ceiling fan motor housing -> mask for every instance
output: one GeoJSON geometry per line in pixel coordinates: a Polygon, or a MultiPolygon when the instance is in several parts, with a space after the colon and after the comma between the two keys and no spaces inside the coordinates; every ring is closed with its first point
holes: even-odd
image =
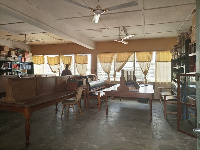
{"type": "Polygon", "coordinates": [[[94,14],[102,14],[106,11],[102,9],[100,5],[96,5],[98,6],[96,8],[92,10],[94,14]]]}

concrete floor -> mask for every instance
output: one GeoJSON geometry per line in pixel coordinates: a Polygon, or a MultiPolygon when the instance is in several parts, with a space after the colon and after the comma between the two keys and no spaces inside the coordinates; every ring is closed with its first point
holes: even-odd
{"type": "Polygon", "coordinates": [[[30,147],[25,148],[25,143],[24,120],[23,115],[19,113],[0,111],[0,150],[21,150],[25,149],[29,150],[196,150],[196,139],[186,135],[176,130],[176,115],[169,115],[168,121],[164,119],[162,109],[160,104],[157,100],[153,102],[153,118],[151,122],[149,119],[149,105],[135,101],[126,100],[118,101],[109,100],[109,114],[106,118],[105,111],[105,104],[102,104],[102,111],[99,112],[97,108],[93,108],[88,110],[83,108],[82,110],[83,116],[81,116],[77,113],[78,120],[76,120],[71,110],[68,116],[66,111],[62,120],[61,119],[62,104],[59,104],[59,111],[55,114],[55,106],[50,107],[34,112],[31,119],[31,126],[30,147]]]}

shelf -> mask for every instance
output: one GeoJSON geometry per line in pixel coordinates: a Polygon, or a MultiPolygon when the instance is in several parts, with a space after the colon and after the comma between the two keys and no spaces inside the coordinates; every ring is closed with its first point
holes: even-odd
{"type": "Polygon", "coordinates": [[[0,68],[2,70],[11,70],[13,68],[0,68]]]}
{"type": "Polygon", "coordinates": [[[175,69],[179,69],[179,67],[172,67],[175,69]]]}
{"type": "Polygon", "coordinates": [[[196,56],[196,53],[190,53],[189,56],[196,56]]]}
{"type": "Polygon", "coordinates": [[[0,61],[0,75],[4,75],[8,73],[9,71],[12,74],[16,74],[16,75],[23,70],[27,70],[26,73],[29,74],[34,74],[33,65],[33,63],[31,62],[22,62],[12,61],[8,61],[2,60],[4,61],[0,61]]]}

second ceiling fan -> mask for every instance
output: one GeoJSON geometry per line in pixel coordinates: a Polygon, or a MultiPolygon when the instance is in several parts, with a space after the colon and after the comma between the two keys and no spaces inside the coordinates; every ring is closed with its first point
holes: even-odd
{"type": "MultiPolygon", "coordinates": [[[[68,2],[84,8],[90,9],[94,14],[93,20],[92,21],[96,23],[98,23],[99,19],[101,14],[105,13],[106,11],[110,11],[120,9],[134,6],[138,5],[137,1],[135,0],[136,1],[132,1],[125,3],[110,7],[103,9],[102,9],[100,5],[97,5],[96,8],[92,8],[85,5],[77,2],[73,0],[64,0],[68,2]]],[[[98,1],[99,3],[99,0],[98,1]]]]}
{"type": "Polygon", "coordinates": [[[115,41],[120,42],[124,44],[128,44],[127,40],[126,42],[125,40],[130,38],[136,35],[132,34],[128,34],[128,33],[125,27],[123,26],[122,30],[121,30],[120,26],[119,29],[119,35],[117,39],[113,41],[115,41]],[[125,37],[122,38],[121,35],[122,37],[121,32],[122,31],[123,31],[125,33],[125,37]]]}

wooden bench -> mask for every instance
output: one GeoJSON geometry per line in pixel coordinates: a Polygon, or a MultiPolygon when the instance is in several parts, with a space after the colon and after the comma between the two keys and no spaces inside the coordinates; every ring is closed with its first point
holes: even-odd
{"type": "Polygon", "coordinates": [[[20,112],[24,115],[25,119],[25,124],[26,142],[26,146],[30,145],[29,144],[30,128],[30,119],[33,112],[40,109],[56,104],[56,111],[57,109],[57,104],[62,101],[75,96],[76,92],[77,82],[71,82],[71,86],[68,81],[68,77],[62,76],[64,77],[45,77],[23,78],[9,78],[8,81],[8,85],[6,91],[6,96],[2,99],[0,101],[0,110],[2,110],[20,112]],[[74,87],[76,88],[70,90],[66,90],[66,84],[67,82],[69,87],[74,87]]]}
{"type": "Polygon", "coordinates": [[[101,97],[102,97],[106,94],[103,91],[104,88],[105,90],[106,86],[106,82],[103,80],[96,80],[98,81],[94,81],[88,82],[87,81],[86,86],[87,102],[87,108],[92,107],[98,107],[100,112],[101,109],[101,97]],[[92,105],[90,104],[90,100],[91,98],[98,99],[98,105],[92,105]]]}
{"type": "Polygon", "coordinates": [[[7,96],[6,95],[6,89],[8,82],[8,78],[17,78],[17,76],[13,75],[3,75],[5,76],[0,76],[0,98],[7,96]]]}

